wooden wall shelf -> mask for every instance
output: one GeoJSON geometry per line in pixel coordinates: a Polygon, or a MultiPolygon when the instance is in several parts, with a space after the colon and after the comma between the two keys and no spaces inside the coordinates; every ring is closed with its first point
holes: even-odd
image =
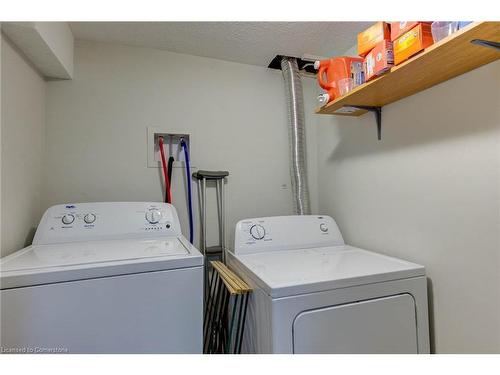
{"type": "Polygon", "coordinates": [[[500,22],[475,22],[429,47],[419,54],[399,65],[392,68],[389,73],[356,88],[348,94],[341,97],[316,110],[318,114],[358,116],[368,112],[364,109],[346,108],[350,106],[380,107],[404,98],[496,60],[500,58],[500,52],[493,48],[472,44],[471,40],[480,39],[496,42],[500,42],[500,22]]]}

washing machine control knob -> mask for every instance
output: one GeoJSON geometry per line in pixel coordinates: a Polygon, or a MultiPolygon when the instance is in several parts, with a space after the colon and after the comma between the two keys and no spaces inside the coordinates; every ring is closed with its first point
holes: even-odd
{"type": "Polygon", "coordinates": [[[62,223],[66,225],[72,224],[74,222],[75,218],[76,217],[72,214],[65,214],[62,218],[62,223]]]}
{"type": "Polygon", "coordinates": [[[253,238],[257,240],[260,240],[264,238],[266,233],[265,229],[262,225],[256,224],[257,225],[253,225],[250,229],[250,233],[253,238]]]}
{"type": "Polygon", "coordinates": [[[96,219],[96,215],[91,213],[89,213],[84,216],[84,222],[88,224],[89,224],[93,223],[96,219]]]}
{"type": "Polygon", "coordinates": [[[320,229],[322,232],[326,232],[328,231],[328,227],[327,224],[323,223],[320,224],[320,229]]]}
{"type": "Polygon", "coordinates": [[[149,210],[151,211],[147,211],[145,215],[146,220],[151,224],[157,224],[160,220],[162,216],[161,212],[157,210],[149,210]]]}

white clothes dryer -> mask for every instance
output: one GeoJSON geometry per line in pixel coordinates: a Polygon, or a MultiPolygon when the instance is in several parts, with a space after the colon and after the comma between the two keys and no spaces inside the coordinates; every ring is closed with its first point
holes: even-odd
{"type": "Polygon", "coordinates": [[[427,288],[424,266],[346,245],[335,221],[329,216],[283,216],[249,219],[238,222],[236,228],[234,253],[228,253],[229,266],[255,289],[250,298],[243,341],[243,352],[252,353],[429,353],[429,340],[427,288]]]}

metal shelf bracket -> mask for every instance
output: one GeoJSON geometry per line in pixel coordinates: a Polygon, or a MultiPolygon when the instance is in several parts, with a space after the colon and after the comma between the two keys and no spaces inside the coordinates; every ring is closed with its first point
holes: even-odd
{"type": "Polygon", "coordinates": [[[486,40],[480,39],[474,39],[470,41],[473,44],[485,47],[491,48],[497,51],[500,51],[500,43],[486,40]]]}
{"type": "Polygon", "coordinates": [[[376,119],[377,127],[377,132],[378,140],[381,140],[382,122],[382,107],[380,106],[373,106],[353,105],[349,105],[347,106],[351,107],[368,111],[374,113],[376,119]]]}

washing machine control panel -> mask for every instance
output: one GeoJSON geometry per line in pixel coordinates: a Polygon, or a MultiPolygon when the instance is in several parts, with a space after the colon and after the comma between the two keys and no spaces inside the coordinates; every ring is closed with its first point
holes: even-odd
{"type": "Polygon", "coordinates": [[[85,215],[83,219],[86,224],[93,224],[96,220],[97,216],[96,215],[92,213],[89,213],[85,215]]]}
{"type": "Polygon", "coordinates": [[[100,202],[96,203],[81,203],[57,205],[49,208],[44,214],[36,232],[33,244],[46,244],[66,242],[114,239],[143,238],[163,236],[177,236],[181,234],[180,223],[175,209],[171,204],[151,202],[100,202]]]}
{"type": "Polygon", "coordinates": [[[159,210],[155,208],[153,208],[151,209],[146,211],[145,216],[146,219],[149,224],[155,224],[159,223],[162,217],[162,211],[159,210]]]}
{"type": "Polygon", "coordinates": [[[344,241],[336,223],[331,217],[327,216],[304,215],[298,216],[289,216],[258,218],[242,220],[237,223],[235,234],[235,253],[250,253],[264,251],[274,251],[326,246],[334,246],[343,245],[344,241]]]}
{"type": "Polygon", "coordinates": [[[75,216],[72,214],[64,214],[61,220],[64,225],[69,225],[73,223],[75,219],[75,216]]]}

